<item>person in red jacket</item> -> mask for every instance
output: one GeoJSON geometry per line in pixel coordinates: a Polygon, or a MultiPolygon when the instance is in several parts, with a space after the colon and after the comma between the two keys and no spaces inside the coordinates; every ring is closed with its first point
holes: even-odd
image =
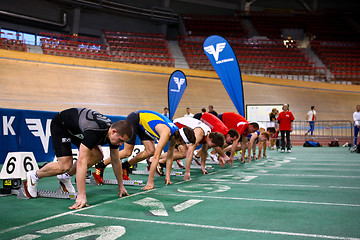
{"type": "Polygon", "coordinates": [[[283,111],[280,113],[277,119],[279,123],[279,128],[281,135],[281,152],[285,152],[285,134],[286,136],[286,144],[287,152],[291,152],[291,145],[290,136],[290,132],[292,132],[293,128],[292,124],[295,119],[292,113],[292,112],[289,111],[289,106],[286,104],[284,104],[282,108],[283,111]]]}

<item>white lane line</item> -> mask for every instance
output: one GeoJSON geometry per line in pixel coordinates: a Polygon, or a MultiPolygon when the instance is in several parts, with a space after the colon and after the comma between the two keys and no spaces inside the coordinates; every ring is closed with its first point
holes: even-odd
{"type": "Polygon", "coordinates": [[[59,214],[45,218],[22,225],[10,228],[5,229],[0,231],[0,235],[1,234],[12,231],[29,226],[37,224],[43,222],[51,220],[68,215],[81,211],[107,204],[123,199],[129,198],[134,196],[147,193],[152,191],[155,190],[155,189],[151,190],[150,190],[133,194],[131,195],[120,198],[117,198],[113,200],[108,201],[94,205],[88,206],[90,207],[85,207],[81,209],[68,211],[64,213],[59,214]]]}
{"type": "Polygon", "coordinates": [[[234,200],[251,201],[268,202],[285,203],[302,204],[321,205],[334,206],[355,207],[360,207],[360,204],[354,204],[338,203],[318,202],[300,201],[290,200],[286,200],[266,199],[246,198],[234,197],[223,197],[217,196],[219,197],[213,196],[196,195],[176,194],[172,194],[152,193],[155,195],[175,196],[180,197],[187,197],[192,196],[190,197],[195,198],[221,199],[226,200],[234,200]]]}
{"type": "Polygon", "coordinates": [[[243,172],[240,174],[249,175],[249,174],[253,175],[255,174],[259,176],[275,176],[292,177],[317,177],[322,178],[320,177],[327,178],[360,178],[360,176],[353,176],[329,175],[323,175],[305,174],[279,174],[263,173],[259,173],[243,172]]]}
{"type": "MultiPolygon", "coordinates": [[[[131,195],[122,197],[123,198],[118,198],[94,205],[88,206],[90,207],[85,207],[81,209],[68,211],[63,213],[52,216],[34,221],[29,223],[2,230],[0,230],[0,234],[20,229],[29,226],[54,219],[71,214],[81,211],[100,206],[104,205],[120,200],[143,194],[146,194],[156,190],[161,189],[162,188],[155,188],[155,189],[144,191],[139,192],[131,195]]],[[[214,174],[218,172],[226,171],[226,169],[220,169],[222,170],[215,171],[210,174],[214,174]]],[[[176,183],[178,184],[185,183],[189,181],[183,181],[176,183]]]]}
{"type": "Polygon", "coordinates": [[[73,215],[84,217],[95,218],[106,219],[126,221],[136,222],[151,223],[167,225],[171,225],[188,227],[192,227],[206,229],[225,230],[229,231],[246,232],[257,233],[268,234],[281,235],[294,236],[307,237],[318,238],[333,239],[337,239],[346,240],[344,239],[353,240],[360,240],[360,238],[343,237],[339,236],[333,236],[317,234],[298,233],[290,232],[277,231],[263,230],[252,229],[240,228],[227,227],[219,226],[207,225],[187,223],[181,223],[161,221],[130,218],[116,217],[104,216],[100,216],[85,214],[74,213],[73,215]]]}
{"type": "MultiPolygon", "coordinates": [[[[267,186],[284,187],[295,187],[312,188],[321,188],[321,186],[317,185],[303,185],[285,184],[262,184],[258,183],[240,182],[235,182],[232,180],[228,180],[221,183],[225,184],[240,185],[244,185],[261,186],[267,186]]],[[[208,181],[205,182],[208,183],[208,181]]]]}
{"type": "MultiPolygon", "coordinates": [[[[295,170],[308,171],[347,171],[356,172],[360,172],[360,169],[348,169],[330,168],[298,168],[280,167],[282,166],[275,168],[270,166],[268,167],[264,166],[263,168],[262,166],[261,169],[267,169],[272,170],[270,169],[288,170],[292,170],[297,171],[295,170]]],[[[259,170],[260,168],[246,168],[246,170],[259,170]]]]}
{"type": "Polygon", "coordinates": [[[329,188],[333,188],[344,189],[360,189],[360,187],[354,187],[340,186],[329,186],[329,188]]]}
{"type": "Polygon", "coordinates": [[[179,212],[184,210],[197,204],[203,201],[204,200],[189,199],[191,200],[188,200],[173,207],[173,209],[176,211],[174,212],[179,212]]]}
{"type": "MultiPolygon", "coordinates": [[[[258,183],[240,182],[235,182],[232,180],[225,180],[227,181],[222,181],[223,184],[242,185],[246,185],[261,186],[266,186],[285,187],[290,187],[309,188],[334,188],[345,189],[349,189],[360,190],[360,187],[356,187],[340,186],[328,186],[310,185],[305,185],[287,184],[262,184],[258,183]]],[[[208,181],[204,181],[204,183],[208,183],[208,181]]]]}
{"type": "Polygon", "coordinates": [[[338,163],[304,163],[302,162],[298,163],[290,162],[285,164],[294,165],[301,165],[312,166],[316,165],[323,166],[360,166],[360,164],[354,164],[338,163]]]}

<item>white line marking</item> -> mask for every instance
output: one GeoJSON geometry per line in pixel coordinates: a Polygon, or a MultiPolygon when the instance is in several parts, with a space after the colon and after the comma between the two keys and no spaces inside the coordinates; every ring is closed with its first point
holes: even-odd
{"type": "Polygon", "coordinates": [[[310,166],[308,165],[312,166],[314,165],[325,166],[360,166],[360,164],[354,164],[338,163],[306,163],[306,164],[302,162],[301,163],[297,163],[291,162],[286,164],[293,165],[305,165],[310,166]]]}
{"type": "Polygon", "coordinates": [[[360,189],[360,187],[353,187],[339,186],[329,186],[329,188],[333,188],[346,189],[360,189]]]}
{"type": "Polygon", "coordinates": [[[322,186],[316,185],[303,185],[285,184],[263,184],[255,183],[239,182],[235,182],[231,180],[227,180],[227,182],[223,182],[227,184],[238,185],[248,185],[261,186],[265,186],[288,187],[296,187],[313,188],[319,188],[322,186]]]}
{"type": "MultiPolygon", "coordinates": [[[[15,230],[16,230],[29,226],[54,219],[71,214],[81,211],[100,206],[120,200],[128,198],[142,194],[146,194],[153,191],[157,190],[156,187],[155,189],[144,191],[139,192],[128,196],[125,196],[121,198],[117,198],[113,200],[108,201],[98,204],[87,207],[80,209],[76,210],[72,210],[64,213],[59,214],[49,217],[41,219],[25,224],[18,226],[13,227],[2,230],[0,230],[0,234],[1,234],[15,230]]],[[[227,169],[224,169],[216,171],[212,173],[211,174],[224,171],[227,169]]],[[[176,184],[184,183],[188,182],[184,180],[176,184]]]]}
{"type": "Polygon", "coordinates": [[[318,202],[300,201],[286,200],[266,199],[245,198],[233,197],[226,197],[206,196],[196,195],[176,194],[171,194],[153,193],[156,195],[166,195],[170,196],[187,197],[191,196],[193,198],[204,198],[215,199],[234,200],[252,201],[269,202],[285,203],[304,204],[321,205],[336,206],[355,207],[360,207],[360,204],[356,204],[336,203],[318,202]]]}
{"type": "Polygon", "coordinates": [[[153,215],[158,216],[168,216],[168,214],[162,202],[157,199],[146,197],[146,198],[135,201],[132,203],[138,204],[144,207],[148,207],[151,209],[149,210],[153,215]]]}
{"type": "Polygon", "coordinates": [[[333,239],[337,239],[346,240],[344,239],[353,240],[360,240],[360,238],[343,237],[339,236],[333,236],[317,234],[298,233],[278,231],[261,230],[251,229],[239,228],[227,227],[207,225],[184,223],[169,222],[161,221],[149,220],[129,218],[118,217],[100,216],[85,214],[74,213],[73,215],[81,216],[84,217],[97,218],[117,220],[126,221],[138,222],[151,223],[180,226],[200,228],[210,229],[223,230],[243,232],[259,233],[268,234],[282,235],[293,236],[307,237],[320,238],[333,239]]]}
{"type": "Polygon", "coordinates": [[[179,212],[184,210],[199,203],[203,201],[204,200],[191,199],[189,200],[188,200],[180,204],[176,205],[173,207],[175,211],[175,212],[179,212]]]}
{"type": "MultiPolygon", "coordinates": [[[[256,175],[263,176],[275,176],[292,177],[316,177],[333,178],[360,178],[360,176],[350,176],[332,175],[317,175],[297,174],[274,174],[268,173],[264,174],[260,173],[256,173],[256,175]]],[[[245,172],[241,174],[254,174],[252,173],[245,173],[245,172]]]]}
{"type": "Polygon", "coordinates": [[[43,222],[58,218],[63,216],[70,215],[70,214],[96,207],[117,201],[119,200],[128,198],[142,194],[144,194],[152,191],[156,189],[152,189],[152,190],[145,191],[137,193],[127,196],[121,198],[117,198],[113,200],[108,201],[94,205],[87,207],[81,209],[68,211],[64,213],[59,214],[49,217],[41,219],[22,225],[10,228],[5,229],[1,231],[0,230],[0,234],[19,229],[25,227],[37,224],[43,222]]]}
{"type": "MultiPolygon", "coordinates": [[[[360,169],[346,169],[332,168],[334,169],[328,168],[297,168],[281,167],[276,168],[279,170],[292,170],[297,171],[295,170],[310,171],[345,171],[360,172],[360,169]]],[[[265,169],[264,168],[272,170],[274,169],[275,171],[274,167],[261,167],[261,169],[265,169]]],[[[259,168],[246,168],[250,170],[255,170],[259,168]]]]}
{"type": "MultiPolygon", "coordinates": [[[[253,183],[239,182],[235,182],[231,180],[224,181],[225,184],[240,185],[245,185],[262,186],[266,186],[285,187],[292,187],[311,188],[330,188],[349,189],[356,189],[356,190],[360,189],[360,187],[356,187],[338,186],[328,186],[310,185],[304,185],[286,184],[267,184],[253,183]]],[[[208,182],[207,180],[206,183],[208,182]]]]}
{"type": "Polygon", "coordinates": [[[36,232],[39,233],[44,234],[48,234],[62,232],[66,232],[83,228],[96,225],[93,223],[74,223],[70,224],[66,224],[58,226],[52,227],[38,231],[36,232]]]}

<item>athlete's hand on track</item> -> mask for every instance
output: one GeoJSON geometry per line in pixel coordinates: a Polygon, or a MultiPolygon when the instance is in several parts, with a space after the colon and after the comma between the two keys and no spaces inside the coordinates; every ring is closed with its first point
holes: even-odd
{"type": "Polygon", "coordinates": [[[224,167],[225,166],[225,162],[223,157],[222,156],[218,156],[220,157],[218,158],[220,167],[224,167]]]}
{"type": "Polygon", "coordinates": [[[86,196],[77,196],[75,203],[73,206],[69,207],[69,209],[80,209],[84,207],[88,207],[89,205],[87,204],[87,200],[86,196]]]}
{"type": "Polygon", "coordinates": [[[190,173],[185,173],[184,176],[184,178],[182,179],[186,180],[184,181],[191,180],[190,175],[190,173]]]}
{"type": "Polygon", "coordinates": [[[123,196],[129,196],[128,192],[126,191],[125,187],[119,187],[119,194],[118,194],[120,198],[123,196]]]}
{"type": "Polygon", "coordinates": [[[165,177],[165,185],[170,185],[174,183],[169,180],[171,179],[166,179],[165,177]]]}

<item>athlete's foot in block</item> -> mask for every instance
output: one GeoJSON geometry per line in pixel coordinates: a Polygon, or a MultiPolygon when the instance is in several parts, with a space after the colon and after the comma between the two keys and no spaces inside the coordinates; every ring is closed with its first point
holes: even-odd
{"type": "Polygon", "coordinates": [[[190,173],[185,173],[184,176],[183,180],[184,179],[186,181],[191,180],[190,175],[190,173]]]}
{"type": "Polygon", "coordinates": [[[201,169],[204,175],[209,173],[207,171],[206,169],[201,169]]]}

